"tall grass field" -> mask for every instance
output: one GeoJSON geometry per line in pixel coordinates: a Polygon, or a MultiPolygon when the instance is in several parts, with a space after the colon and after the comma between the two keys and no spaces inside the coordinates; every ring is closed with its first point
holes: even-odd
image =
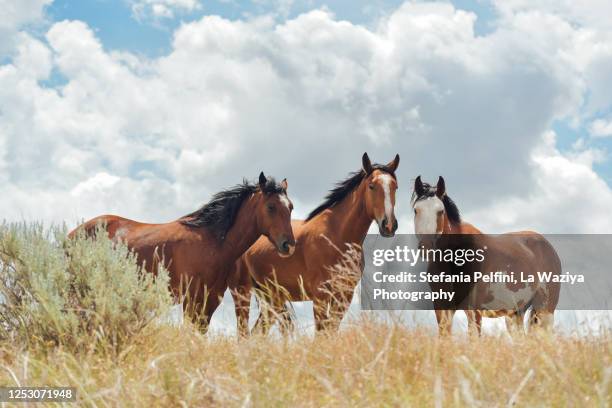
{"type": "Polygon", "coordinates": [[[509,406],[606,407],[612,403],[612,343],[608,332],[573,336],[547,332],[471,337],[459,334],[441,338],[426,329],[410,328],[392,319],[381,320],[366,314],[343,325],[340,332],[320,335],[256,336],[245,339],[222,335],[203,334],[188,321],[179,326],[166,324],[163,318],[172,304],[166,272],[161,269],[156,276],[141,273],[135,259],[124,246],[112,244],[108,239],[66,241],[64,228],[48,230],[37,224],[4,224],[0,231],[0,386],[75,386],[79,406],[205,406],[254,407],[287,406],[310,407],[330,406],[503,407],[509,406]]]}

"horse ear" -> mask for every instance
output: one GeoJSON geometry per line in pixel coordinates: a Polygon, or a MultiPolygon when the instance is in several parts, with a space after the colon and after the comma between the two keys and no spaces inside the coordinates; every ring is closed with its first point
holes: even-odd
{"type": "Polygon", "coordinates": [[[445,181],[443,177],[441,175],[437,183],[436,194],[439,198],[442,198],[445,194],[446,193],[445,188],[445,181]]]}
{"type": "Polygon", "coordinates": [[[399,165],[400,159],[400,158],[399,154],[396,154],[395,158],[390,162],[388,163],[386,167],[392,172],[394,173],[397,169],[399,165]]]}
{"type": "Polygon", "coordinates": [[[422,196],[425,192],[425,189],[422,182],[420,174],[415,180],[414,190],[418,197],[422,196]]]}
{"type": "Polygon", "coordinates": [[[368,152],[365,152],[362,157],[362,165],[363,169],[368,176],[373,170],[371,162],[367,153],[368,152]]]}
{"type": "Polygon", "coordinates": [[[283,189],[284,190],[286,191],[288,187],[288,183],[286,177],[285,180],[284,178],[280,184],[283,189]]]}
{"type": "Polygon", "coordinates": [[[259,176],[259,185],[262,192],[267,182],[267,180],[266,176],[265,176],[263,171],[262,171],[259,176]]]}

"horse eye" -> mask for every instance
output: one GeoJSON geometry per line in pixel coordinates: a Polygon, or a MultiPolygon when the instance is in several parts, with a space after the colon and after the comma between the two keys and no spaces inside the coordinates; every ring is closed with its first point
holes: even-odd
{"type": "Polygon", "coordinates": [[[417,209],[414,209],[414,213],[416,216],[417,212],[417,209]]]}
{"type": "Polygon", "coordinates": [[[270,212],[274,211],[275,207],[273,203],[272,205],[271,203],[267,205],[268,212],[269,210],[270,212]]]}
{"type": "Polygon", "coordinates": [[[372,183],[370,183],[368,187],[369,187],[369,189],[373,190],[374,188],[374,184],[372,183]]]}

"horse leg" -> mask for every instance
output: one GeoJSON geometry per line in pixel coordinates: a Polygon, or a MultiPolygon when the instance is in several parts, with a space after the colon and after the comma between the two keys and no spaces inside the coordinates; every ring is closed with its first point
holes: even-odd
{"type": "Polygon", "coordinates": [[[531,312],[529,319],[529,330],[532,327],[536,328],[541,328],[547,330],[553,329],[554,321],[554,313],[546,310],[535,310],[531,310],[531,312]]]}
{"type": "Polygon", "coordinates": [[[331,305],[329,299],[325,298],[314,298],[313,301],[313,312],[315,323],[315,328],[317,332],[329,329],[331,321],[330,317],[330,313],[331,305]]]}
{"type": "Polygon", "coordinates": [[[284,335],[289,335],[294,332],[295,332],[295,324],[294,319],[289,315],[284,313],[283,318],[283,319],[280,326],[281,328],[281,333],[284,335]]]}
{"type": "Polygon", "coordinates": [[[250,308],[251,288],[249,287],[241,286],[231,290],[232,297],[234,302],[237,325],[237,332],[240,337],[247,337],[249,334],[249,318],[250,308]]]}
{"type": "Polygon", "coordinates": [[[295,328],[294,322],[293,318],[289,309],[285,303],[281,305],[277,305],[275,309],[275,313],[277,314],[279,322],[279,328],[283,336],[287,335],[293,332],[295,328]]]}
{"type": "Polygon", "coordinates": [[[508,333],[512,333],[514,329],[513,326],[513,320],[512,318],[508,316],[504,316],[504,319],[506,327],[508,333]]]}
{"type": "Polygon", "coordinates": [[[207,332],[212,316],[222,301],[225,291],[227,288],[227,281],[225,279],[217,281],[213,286],[204,285],[202,286],[196,284],[191,287],[192,298],[194,302],[194,307],[192,320],[197,324],[203,333],[207,332]],[[197,291],[199,286],[202,291],[197,291]]]}
{"type": "Polygon", "coordinates": [[[192,323],[198,327],[206,327],[208,323],[204,317],[204,310],[208,299],[208,295],[202,287],[203,293],[199,290],[200,286],[190,282],[186,291],[181,285],[181,288],[176,290],[176,297],[182,300],[184,314],[189,317],[192,323]]]}
{"type": "Polygon", "coordinates": [[[524,312],[517,312],[511,316],[505,316],[506,327],[508,332],[511,334],[524,333],[524,312]]]}
{"type": "Polygon", "coordinates": [[[264,328],[264,334],[267,334],[272,326],[273,326],[275,321],[278,322],[280,333],[284,336],[294,331],[294,323],[291,314],[284,301],[280,298],[272,304],[268,303],[269,306],[266,309],[260,316],[256,325],[259,321],[259,325],[264,328]]]}
{"type": "Polygon", "coordinates": [[[259,307],[259,315],[252,330],[252,333],[257,333],[263,335],[267,335],[270,329],[274,323],[273,306],[270,299],[266,296],[264,297],[256,297],[259,307]]]}
{"type": "Polygon", "coordinates": [[[247,337],[249,334],[249,319],[252,283],[251,277],[242,264],[240,259],[235,263],[234,272],[230,275],[229,284],[230,292],[232,296],[234,303],[237,326],[237,332],[239,337],[247,337]]]}
{"type": "Polygon", "coordinates": [[[254,333],[263,335],[267,335],[270,327],[269,323],[270,317],[268,314],[269,312],[260,309],[259,315],[252,329],[251,333],[254,333]]]}
{"type": "Polygon", "coordinates": [[[203,307],[202,313],[194,315],[201,330],[204,335],[208,330],[212,316],[220,304],[222,300],[222,295],[215,292],[211,292],[207,298],[203,307]]]}
{"type": "Polygon", "coordinates": [[[435,313],[438,325],[439,332],[439,336],[450,335],[452,331],[452,321],[456,310],[443,310],[435,309],[435,313]]]}
{"type": "Polygon", "coordinates": [[[347,291],[342,293],[339,298],[332,299],[331,306],[329,329],[336,331],[339,329],[340,325],[348,310],[352,301],[354,291],[347,291]]]}
{"type": "Polygon", "coordinates": [[[468,335],[472,336],[477,334],[479,336],[481,335],[481,331],[482,315],[480,311],[476,310],[466,310],[465,312],[467,316],[468,322],[468,335]]]}
{"type": "Polygon", "coordinates": [[[531,313],[528,322],[529,329],[532,326],[548,330],[552,329],[554,322],[554,310],[556,306],[558,298],[558,292],[553,296],[546,291],[538,291],[535,296],[532,303],[531,313]]]}

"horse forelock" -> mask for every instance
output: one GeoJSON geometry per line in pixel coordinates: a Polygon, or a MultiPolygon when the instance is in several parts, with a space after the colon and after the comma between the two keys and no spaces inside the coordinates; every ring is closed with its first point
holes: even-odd
{"type": "MultiPolygon", "coordinates": [[[[453,200],[445,193],[441,200],[444,206],[444,209],[448,218],[451,223],[456,225],[461,223],[461,219],[460,212],[457,206],[453,200]]],[[[413,191],[412,200],[412,205],[419,201],[436,196],[437,191],[437,187],[425,182],[422,183],[424,191],[420,196],[416,191],[413,191]]]]}
{"type": "MultiPolygon", "coordinates": [[[[261,190],[264,194],[286,194],[286,192],[284,188],[278,183],[276,181],[273,177],[268,177],[265,185],[261,189],[259,185],[255,186],[256,188],[261,190]]],[[[248,183],[245,179],[242,184],[247,183],[248,183]]]]}

